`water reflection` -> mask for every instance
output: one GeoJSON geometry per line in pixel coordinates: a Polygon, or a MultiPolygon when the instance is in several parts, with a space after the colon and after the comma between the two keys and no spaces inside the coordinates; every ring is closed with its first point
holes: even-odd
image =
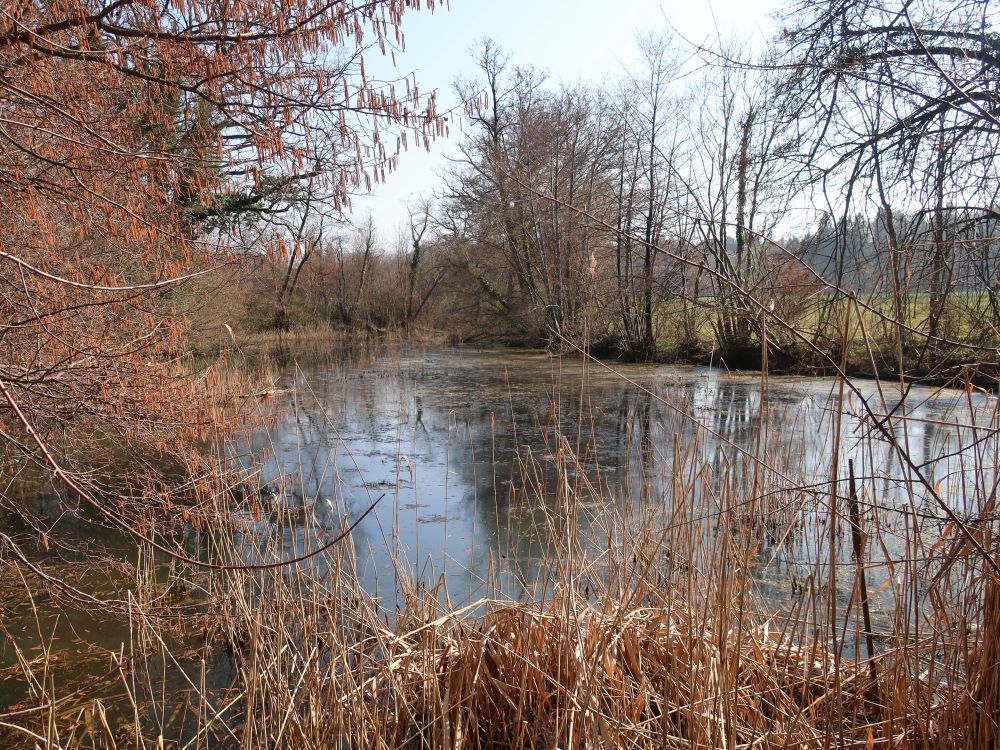
{"type": "MultiPolygon", "coordinates": [[[[364,363],[330,363],[289,370],[279,385],[284,390],[275,424],[240,448],[240,454],[267,455],[259,471],[276,489],[291,483],[295,497],[314,503],[319,522],[334,531],[384,493],[386,498],[353,534],[364,584],[392,602],[401,572],[431,586],[443,575],[454,598],[474,598],[492,584],[513,597],[522,596],[537,575],[536,565],[562,531],[551,524],[559,509],[560,475],[588,519],[652,510],[667,522],[680,494],[699,507],[705,534],[722,509],[736,505],[771,516],[759,556],[761,586],[787,587],[791,570],[807,571],[828,561],[827,531],[833,462],[837,455],[838,494],[846,496],[847,463],[852,460],[862,491],[864,525],[889,540],[876,554],[902,555],[904,541],[896,533],[911,515],[918,523],[908,533],[940,534],[942,513],[914,472],[915,466],[958,514],[974,514],[996,485],[997,442],[992,431],[997,401],[983,394],[862,383],[841,398],[835,380],[763,378],[701,368],[629,365],[617,368],[628,380],[597,365],[535,353],[452,349],[383,353],[364,363]],[[901,461],[887,434],[907,450],[911,466],[901,461]],[[863,408],[862,398],[869,400],[874,417],[863,408]]],[[[298,529],[286,533],[285,549],[300,552],[314,544],[314,534],[298,529]]],[[[615,524],[593,522],[593,546],[602,547],[615,524]]],[[[842,535],[837,564],[850,564],[849,535],[842,535]]]]}

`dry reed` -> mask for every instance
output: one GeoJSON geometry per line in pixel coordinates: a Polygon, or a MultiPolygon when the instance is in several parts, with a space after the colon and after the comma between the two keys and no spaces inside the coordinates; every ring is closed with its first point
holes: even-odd
{"type": "MultiPolygon", "coordinates": [[[[415,578],[412,566],[396,556],[398,607],[364,589],[356,550],[349,544],[285,569],[201,571],[176,566],[176,589],[156,577],[153,555],[142,556],[136,569],[146,570],[127,604],[132,650],[111,659],[102,685],[56,691],[49,662],[24,658],[19,670],[35,686],[35,706],[0,715],[0,732],[25,747],[331,748],[847,748],[990,747],[997,742],[999,587],[980,560],[959,542],[922,543],[913,514],[895,531],[846,503],[871,504],[865,491],[835,486],[830,496],[841,527],[862,559],[838,561],[818,531],[805,542],[823,550],[780,608],[760,594],[754,565],[763,547],[780,547],[810,522],[820,529],[830,516],[825,494],[788,481],[763,446],[723,487],[707,487],[710,474],[697,442],[674,445],[672,501],[665,510],[612,501],[600,485],[592,483],[567,438],[556,429],[546,457],[523,452],[517,457],[519,502],[540,511],[536,531],[548,541],[524,598],[512,601],[503,583],[505,562],[495,559],[481,599],[455,602],[443,576],[431,587],[415,578]],[[860,578],[876,563],[890,568],[876,625],[863,624],[860,578]],[[180,636],[161,615],[169,590],[173,600],[180,636]],[[548,465],[556,472],[555,490],[540,478],[548,465]],[[872,658],[859,644],[877,642],[872,658]]],[[[310,504],[297,505],[292,491],[221,496],[201,531],[203,547],[217,560],[234,562],[291,558],[327,533],[310,504]]],[[[980,513],[981,543],[991,550],[990,515],[980,513]]]]}

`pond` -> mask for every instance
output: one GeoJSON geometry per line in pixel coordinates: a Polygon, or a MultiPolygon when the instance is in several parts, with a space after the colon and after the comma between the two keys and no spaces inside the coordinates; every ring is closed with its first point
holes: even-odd
{"type": "MultiPolygon", "coordinates": [[[[679,497],[701,509],[692,516],[707,522],[737,504],[772,518],[756,561],[763,592],[777,595],[830,557],[825,539],[835,453],[839,510],[846,519],[849,465],[856,471],[860,518],[885,541],[872,555],[904,555],[907,539],[933,544],[947,519],[929,487],[960,517],[975,511],[997,481],[996,399],[986,393],[860,381],[841,392],[836,379],[771,377],[699,367],[604,364],[525,351],[443,348],[369,353],[360,359],[289,366],[276,385],[275,422],[235,452],[254,456],[265,483],[312,506],[319,524],[331,533],[383,498],[352,534],[365,587],[392,599],[401,575],[428,586],[444,578],[454,603],[498,592],[515,599],[533,595],[538,563],[552,552],[562,487],[574,496],[595,550],[627,532],[609,518],[640,517],[668,523],[679,497]]],[[[290,557],[316,547],[316,530],[284,529],[283,550],[290,557]]],[[[850,534],[839,534],[838,564],[850,565],[850,534]]],[[[276,533],[257,524],[247,530],[248,539],[276,533]]]]}
{"type": "MultiPolygon", "coordinates": [[[[847,518],[848,468],[855,470],[861,523],[880,544],[869,547],[868,583],[877,596],[888,596],[893,557],[932,552],[951,511],[962,517],[977,512],[995,492],[998,461],[996,398],[982,392],[857,381],[843,390],[836,379],[771,377],[706,368],[600,363],[538,352],[451,347],[378,347],[361,351],[334,351],[284,363],[271,389],[249,400],[270,418],[248,438],[219,448],[225,460],[258,477],[282,503],[308,510],[309,525],[238,514],[236,539],[249,559],[290,558],[317,547],[380,500],[350,536],[360,580],[392,613],[400,603],[401,584],[432,587],[444,581],[453,606],[487,595],[523,599],[535,596],[551,570],[552,555],[565,548],[567,511],[579,517],[580,546],[599,556],[612,542],[683,526],[685,537],[715,538],[712,524],[764,518],[762,537],[752,541],[753,575],[763,606],[778,609],[812,576],[822,577],[830,559],[830,501],[835,462],[839,518],[847,518]]],[[[128,648],[135,634],[133,625],[92,610],[83,615],[40,596],[35,610],[20,600],[0,601],[7,632],[18,637],[21,656],[6,641],[0,649],[0,709],[27,697],[16,666],[23,654],[37,654],[44,643],[56,653],[66,685],[108,672],[108,654],[128,648]]],[[[65,535],[77,534],[89,543],[123,548],[121,539],[101,538],[48,491],[39,490],[28,500],[65,535]]],[[[105,572],[75,573],[71,556],[59,564],[81,587],[104,595],[122,587],[105,572]]],[[[832,536],[836,565],[854,570],[847,523],[832,536]]],[[[712,565],[711,549],[700,548],[703,559],[691,565],[712,565]]],[[[838,598],[848,597],[852,579],[845,574],[838,598]]]]}

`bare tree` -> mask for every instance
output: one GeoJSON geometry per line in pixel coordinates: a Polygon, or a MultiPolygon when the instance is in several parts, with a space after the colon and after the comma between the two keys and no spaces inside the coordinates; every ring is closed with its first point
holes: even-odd
{"type": "Polygon", "coordinates": [[[906,265],[905,275],[891,271],[893,310],[903,349],[928,351],[917,339],[926,335],[938,350],[927,358],[939,358],[954,343],[947,321],[953,298],[966,315],[987,315],[983,322],[995,332],[998,321],[978,302],[993,286],[981,282],[990,275],[973,269],[980,261],[991,265],[987,227],[996,220],[1000,185],[993,162],[1000,140],[998,84],[1000,80],[1000,47],[996,40],[996,18],[988,3],[971,0],[913,2],[855,1],[794,4],[786,14],[781,49],[788,74],[784,86],[800,104],[793,116],[811,131],[801,157],[811,177],[833,197],[829,200],[845,213],[855,209],[872,216],[875,205],[882,220],[881,244],[890,270],[906,265]],[[925,320],[911,319],[924,297],[927,301],[925,320]],[[978,291],[955,298],[950,293],[957,288],[971,289],[974,281],[978,291]]]}
{"type": "Polygon", "coordinates": [[[430,225],[433,208],[430,198],[422,197],[413,204],[407,204],[408,222],[411,244],[411,251],[407,281],[407,295],[405,319],[405,325],[409,326],[415,318],[414,299],[418,276],[421,269],[421,264],[424,254],[424,238],[430,225]]]}
{"type": "Polygon", "coordinates": [[[533,343],[550,342],[562,335],[577,336],[597,322],[590,316],[594,300],[584,278],[607,242],[576,214],[565,209],[564,203],[592,206],[606,202],[612,140],[606,124],[606,106],[599,98],[580,87],[549,91],[543,87],[544,76],[533,69],[514,68],[492,42],[486,41],[477,56],[481,79],[458,81],[457,91],[468,104],[473,131],[463,145],[463,157],[451,174],[446,211],[464,216],[463,229],[467,243],[474,243],[476,252],[467,255],[467,270],[487,302],[513,328],[512,335],[533,343]],[[540,200],[539,192],[556,200],[540,200]]]}
{"type": "Polygon", "coordinates": [[[691,88],[682,126],[688,135],[683,154],[671,161],[683,193],[681,208],[685,220],[678,224],[678,237],[684,242],[694,242],[705,264],[712,269],[711,319],[717,345],[733,366],[737,358],[749,356],[760,348],[759,317],[744,297],[744,290],[759,293],[773,271],[767,239],[785,214],[792,188],[786,156],[789,139],[782,114],[783,100],[774,96],[768,81],[732,66],[712,67],[691,88]]]}
{"type": "Polygon", "coordinates": [[[678,65],[670,36],[646,33],[638,37],[640,65],[628,74],[618,98],[621,103],[617,118],[617,211],[616,224],[623,232],[615,240],[616,267],[619,295],[618,303],[625,347],[640,356],[649,357],[655,354],[656,342],[654,311],[658,301],[655,297],[655,268],[657,256],[653,249],[665,240],[668,231],[667,222],[672,216],[669,207],[676,197],[676,157],[680,135],[676,117],[678,105],[673,87],[678,65]],[[633,229],[638,229],[646,244],[637,249],[626,239],[633,229]],[[635,259],[639,262],[639,271],[634,268],[635,259]]]}

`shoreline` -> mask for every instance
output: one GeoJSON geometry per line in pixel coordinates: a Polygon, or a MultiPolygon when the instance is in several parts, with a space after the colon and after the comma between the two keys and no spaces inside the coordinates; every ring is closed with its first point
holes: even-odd
{"type": "MultiPolygon", "coordinates": [[[[192,348],[190,353],[196,357],[216,357],[225,351],[237,350],[247,354],[284,357],[302,347],[303,351],[315,344],[331,344],[348,347],[386,342],[491,347],[501,347],[515,351],[546,351],[556,356],[579,357],[580,353],[568,347],[562,350],[548,348],[541,342],[517,341],[502,337],[477,335],[461,335],[435,329],[357,329],[329,326],[306,328],[251,334],[231,342],[227,339],[209,350],[192,348]]],[[[706,347],[682,351],[662,346],[652,357],[624,351],[612,341],[590,345],[587,352],[596,359],[610,363],[704,366],[732,372],[766,373],[770,375],[824,378],[836,377],[836,368],[813,352],[803,353],[798,346],[768,348],[766,371],[763,365],[763,350],[759,345],[748,346],[727,356],[706,347]]],[[[845,373],[848,378],[901,382],[906,384],[960,389],[973,388],[995,394],[1000,392],[1000,357],[995,361],[963,361],[954,356],[938,360],[932,365],[917,365],[901,370],[886,358],[865,352],[863,361],[858,352],[850,352],[845,373]]],[[[831,350],[826,356],[836,360],[841,354],[831,350]]]]}

